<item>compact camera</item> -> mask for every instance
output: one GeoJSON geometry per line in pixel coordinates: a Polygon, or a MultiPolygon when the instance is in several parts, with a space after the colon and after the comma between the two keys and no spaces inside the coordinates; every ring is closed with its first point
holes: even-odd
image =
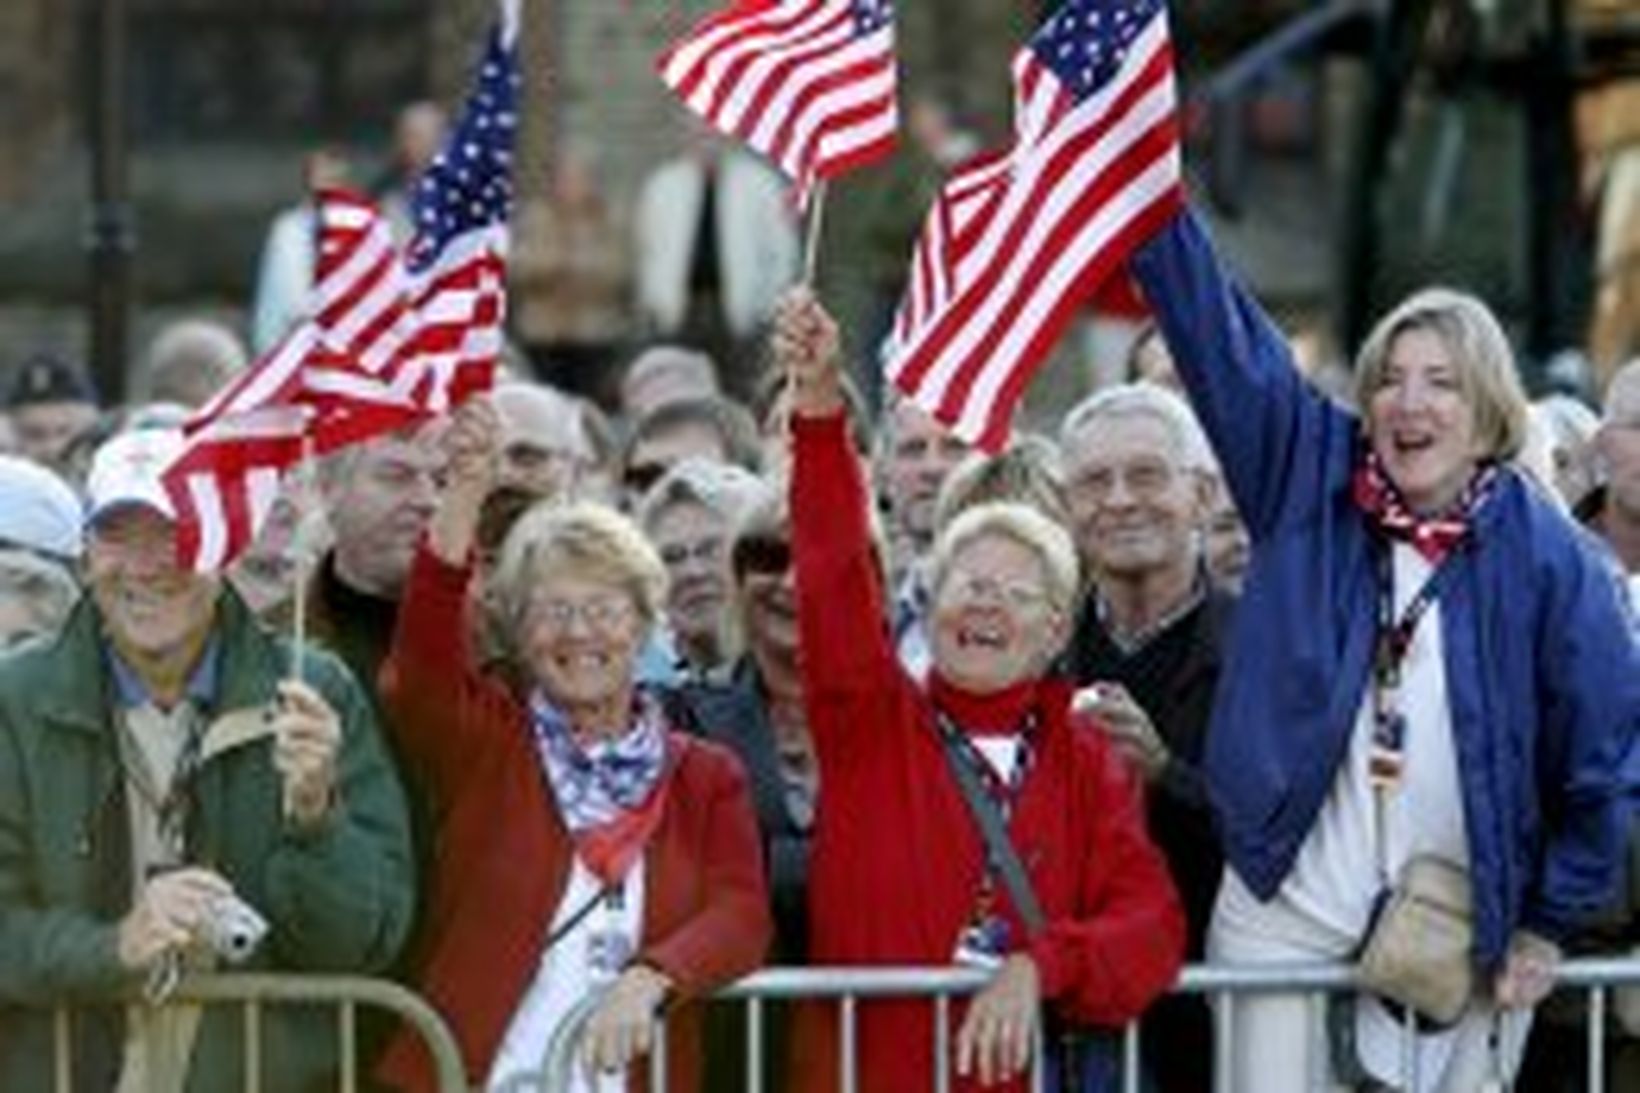
{"type": "Polygon", "coordinates": [[[203,924],[202,935],[205,942],[221,959],[230,964],[241,964],[253,954],[269,930],[268,923],[251,905],[234,896],[226,896],[213,902],[203,924]]]}

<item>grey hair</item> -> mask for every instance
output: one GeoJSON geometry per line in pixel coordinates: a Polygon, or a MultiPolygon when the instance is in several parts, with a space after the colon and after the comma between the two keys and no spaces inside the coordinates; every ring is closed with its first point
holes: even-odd
{"type": "Polygon", "coordinates": [[[650,533],[662,514],[676,505],[690,503],[701,505],[732,527],[772,489],[764,480],[742,467],[697,457],[688,457],[674,466],[650,488],[642,500],[637,513],[639,524],[650,533]]]}
{"type": "Polygon", "coordinates": [[[1377,323],[1358,353],[1356,365],[1356,404],[1365,410],[1382,381],[1392,347],[1401,333],[1424,329],[1438,338],[1453,359],[1459,385],[1474,414],[1476,434],[1490,457],[1513,460],[1527,442],[1529,409],[1510,344],[1496,317],[1483,301],[1467,293],[1437,286],[1413,294],[1377,323]]]}
{"type": "Polygon", "coordinates": [[[980,538],[993,535],[1003,536],[1034,552],[1042,563],[1050,606],[1067,617],[1074,611],[1080,587],[1080,566],[1078,554],[1070,533],[1062,526],[1032,506],[1019,502],[982,502],[962,511],[940,533],[934,545],[930,563],[931,587],[937,594],[949,573],[953,560],[963,547],[980,538]]]}
{"type": "Polygon", "coordinates": [[[1098,420],[1143,415],[1157,421],[1168,434],[1174,456],[1181,465],[1189,469],[1209,472],[1215,469],[1216,462],[1200,423],[1187,403],[1177,394],[1153,383],[1141,381],[1112,386],[1089,396],[1072,408],[1063,418],[1059,432],[1060,446],[1068,450],[1077,438],[1098,420]]]}

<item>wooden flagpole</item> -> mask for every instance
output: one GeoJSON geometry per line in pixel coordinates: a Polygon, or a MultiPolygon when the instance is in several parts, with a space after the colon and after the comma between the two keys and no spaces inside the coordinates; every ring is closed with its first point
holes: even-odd
{"type": "Polygon", "coordinates": [[[815,282],[827,191],[827,181],[822,178],[816,182],[812,196],[812,202],[808,217],[807,232],[804,255],[802,284],[812,289],[815,282]]]}

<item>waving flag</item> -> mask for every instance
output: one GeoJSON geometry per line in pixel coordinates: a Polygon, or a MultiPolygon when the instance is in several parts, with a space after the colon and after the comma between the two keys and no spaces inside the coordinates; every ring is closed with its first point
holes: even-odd
{"type": "Polygon", "coordinates": [[[909,285],[886,356],[888,378],[917,404],[968,442],[995,450],[1007,440],[1012,412],[1027,382],[1078,308],[1183,202],[1172,53],[1163,0],[1068,0],[1031,39],[1014,61],[1015,133],[1011,146],[969,161],[949,179],[927,217],[914,257],[909,285]]]}
{"type": "Polygon", "coordinates": [[[491,384],[502,341],[513,141],[517,117],[516,1],[507,0],[500,25],[492,34],[460,122],[412,194],[417,232],[404,256],[399,255],[385,221],[370,202],[343,190],[318,193],[319,235],[315,313],[188,421],[188,444],[164,478],[178,513],[179,549],[187,563],[200,570],[220,569],[255,539],[279,491],[282,474],[309,450],[319,455],[445,411],[491,384]]]}
{"type": "Polygon", "coordinates": [[[738,0],[705,20],[661,56],[657,63],[663,80],[689,108],[715,128],[737,138],[772,161],[794,183],[796,204],[803,209],[815,182],[875,160],[893,150],[897,112],[892,4],[887,0],[738,0]]]}

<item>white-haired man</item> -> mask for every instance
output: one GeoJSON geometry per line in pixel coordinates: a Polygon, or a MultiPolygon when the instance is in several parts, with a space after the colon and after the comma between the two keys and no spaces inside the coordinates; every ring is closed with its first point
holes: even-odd
{"type": "MultiPolygon", "coordinates": [[[[1215,501],[1211,452],[1189,407],[1172,391],[1143,381],[1106,389],[1073,408],[1062,422],[1060,440],[1072,522],[1092,582],[1068,653],[1071,669],[1099,719],[1148,782],[1147,817],[1152,836],[1167,858],[1185,906],[1190,959],[1199,959],[1224,859],[1212,826],[1200,765],[1232,599],[1209,581],[1203,554],[1203,533],[1215,501]]],[[[1147,1020],[1146,1063],[1162,1090],[1209,1088],[1211,1041],[1207,1010],[1196,998],[1166,998],[1147,1020]]]]}

